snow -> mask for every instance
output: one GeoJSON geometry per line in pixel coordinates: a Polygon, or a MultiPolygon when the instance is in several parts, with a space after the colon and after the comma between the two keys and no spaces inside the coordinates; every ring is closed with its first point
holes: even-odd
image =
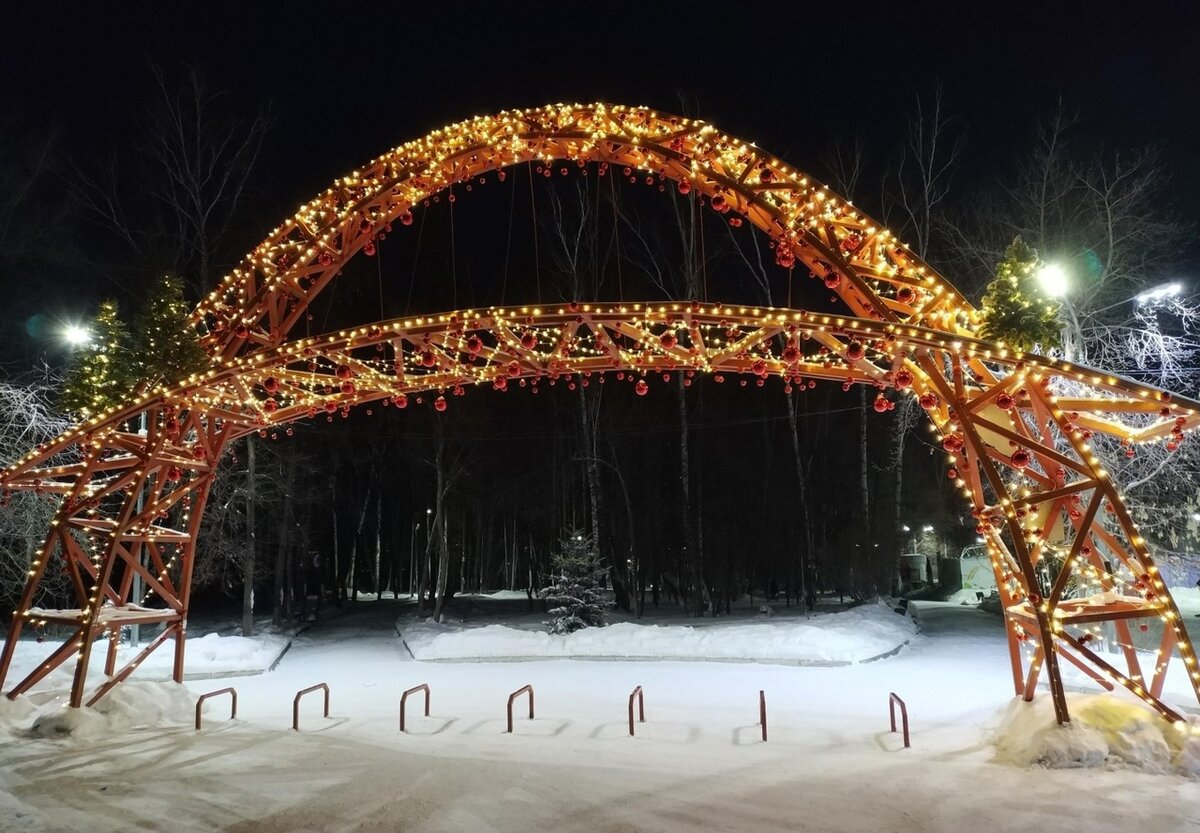
{"type": "MultiPolygon", "coordinates": [[[[33,737],[29,727],[61,713],[62,680],[48,680],[16,703],[0,699],[0,832],[86,830],[95,833],[150,829],[187,833],[217,829],[261,833],[352,830],[507,831],[809,831],[857,833],[992,830],[1178,831],[1200,826],[1200,779],[1193,777],[1200,754],[1191,739],[1160,733],[1167,754],[1137,713],[1092,711],[1088,694],[1070,694],[1075,723],[1065,730],[1047,722],[1048,695],[1041,693],[1032,705],[1014,702],[1001,618],[961,605],[917,603],[922,629],[902,651],[878,661],[834,667],[669,661],[416,662],[394,630],[404,605],[372,602],[310,628],[269,674],[184,683],[185,699],[174,684],[128,682],[114,690],[115,705],[98,717],[76,717],[72,733],[33,737]],[[238,718],[229,721],[226,698],[212,701],[202,732],[191,728],[196,695],[228,684],[238,688],[238,718]],[[528,682],[536,688],[536,719],[529,721],[519,705],[514,734],[505,733],[506,696],[528,682]],[[319,694],[302,701],[301,732],[290,731],[292,699],[298,690],[324,680],[332,689],[330,718],[322,718],[319,694]],[[912,749],[887,730],[887,692],[904,697],[911,721],[912,749]],[[423,717],[422,698],[409,702],[409,733],[397,732],[399,692],[424,681],[432,687],[431,716],[423,717]],[[644,687],[647,720],[630,739],[625,721],[629,693],[636,684],[644,687]],[[1075,749],[1067,756],[1096,766],[1052,769],[1048,749],[1075,749]],[[762,743],[757,725],[759,688],[766,692],[771,739],[762,743]]],[[[1167,677],[1168,700],[1186,705],[1187,677],[1167,677]]],[[[708,624],[711,634],[749,625],[708,624]]]]}
{"type": "Polygon", "coordinates": [[[1071,724],[1064,726],[1057,725],[1051,700],[1043,697],[1031,703],[1011,702],[993,739],[1001,759],[1020,765],[1039,765],[1052,768],[1093,767],[1123,767],[1154,773],[1178,772],[1200,777],[1200,724],[1172,726],[1143,704],[1105,695],[1083,695],[1071,702],[1071,724]]]}
{"type": "Polygon", "coordinates": [[[916,624],[909,618],[895,613],[881,602],[834,613],[820,614],[812,618],[742,624],[726,623],[704,627],[644,625],[624,622],[563,635],[493,624],[478,626],[438,624],[431,620],[415,625],[401,624],[402,637],[416,660],[512,660],[556,657],[567,658],[714,660],[829,665],[867,661],[895,651],[916,635],[916,624]]]}

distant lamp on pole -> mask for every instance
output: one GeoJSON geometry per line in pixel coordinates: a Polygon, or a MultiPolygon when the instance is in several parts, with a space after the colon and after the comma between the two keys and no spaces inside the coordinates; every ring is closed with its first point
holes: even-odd
{"type": "Polygon", "coordinates": [[[1183,289],[1182,284],[1178,282],[1170,282],[1172,283],[1163,284],[1156,286],[1144,291],[1135,296],[1134,301],[1138,304],[1151,304],[1172,297],[1179,295],[1183,289]]]}

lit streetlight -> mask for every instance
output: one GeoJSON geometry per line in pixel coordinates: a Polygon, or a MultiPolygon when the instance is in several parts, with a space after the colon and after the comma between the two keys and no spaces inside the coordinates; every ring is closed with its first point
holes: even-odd
{"type": "Polygon", "coordinates": [[[1182,284],[1178,282],[1173,282],[1153,287],[1136,295],[1133,300],[1138,304],[1144,304],[1151,303],[1179,295],[1183,289],[1182,284]]]}
{"type": "Polygon", "coordinates": [[[69,324],[64,329],[62,333],[63,337],[67,344],[73,347],[83,346],[91,341],[91,334],[88,329],[77,324],[69,324]]]}
{"type": "Polygon", "coordinates": [[[1066,294],[1069,288],[1069,282],[1066,270],[1059,264],[1049,263],[1044,265],[1037,271],[1037,278],[1043,290],[1048,296],[1057,298],[1066,294]]]}

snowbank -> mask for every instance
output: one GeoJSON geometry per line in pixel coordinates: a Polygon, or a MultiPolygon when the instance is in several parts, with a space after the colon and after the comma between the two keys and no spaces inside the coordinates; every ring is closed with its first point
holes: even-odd
{"type": "Polygon", "coordinates": [[[916,634],[916,624],[908,617],[896,614],[882,602],[813,618],[745,624],[714,624],[703,627],[642,625],[627,623],[583,630],[565,636],[498,625],[467,628],[428,621],[415,626],[401,623],[403,639],[416,660],[506,660],[548,658],[607,658],[747,661],[807,664],[847,664],[872,659],[896,650],[916,634]]]}
{"type": "Polygon", "coordinates": [[[51,738],[69,736],[73,739],[90,741],[119,733],[123,734],[134,728],[177,728],[188,725],[194,718],[195,701],[193,695],[184,687],[174,683],[125,682],[117,686],[92,708],[70,708],[64,697],[38,709],[30,730],[33,736],[51,738]]]}
{"type": "Polygon", "coordinates": [[[1151,773],[1177,772],[1200,777],[1200,724],[1169,724],[1148,707],[1113,695],[1086,695],[1070,699],[1071,723],[1057,726],[1051,698],[1043,695],[1030,704],[1016,699],[1009,706],[993,738],[1000,759],[1023,766],[1038,765],[1050,768],[1108,767],[1142,770],[1151,773]]]}

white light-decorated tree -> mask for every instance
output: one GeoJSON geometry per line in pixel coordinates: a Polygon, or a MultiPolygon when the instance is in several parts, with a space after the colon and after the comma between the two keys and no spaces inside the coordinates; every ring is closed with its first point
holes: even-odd
{"type": "Polygon", "coordinates": [[[588,627],[600,627],[606,624],[604,601],[600,592],[605,572],[600,563],[593,538],[577,530],[570,530],[561,537],[558,550],[552,557],[552,584],[543,590],[551,620],[549,624],[551,633],[561,634],[570,633],[588,627]]]}

